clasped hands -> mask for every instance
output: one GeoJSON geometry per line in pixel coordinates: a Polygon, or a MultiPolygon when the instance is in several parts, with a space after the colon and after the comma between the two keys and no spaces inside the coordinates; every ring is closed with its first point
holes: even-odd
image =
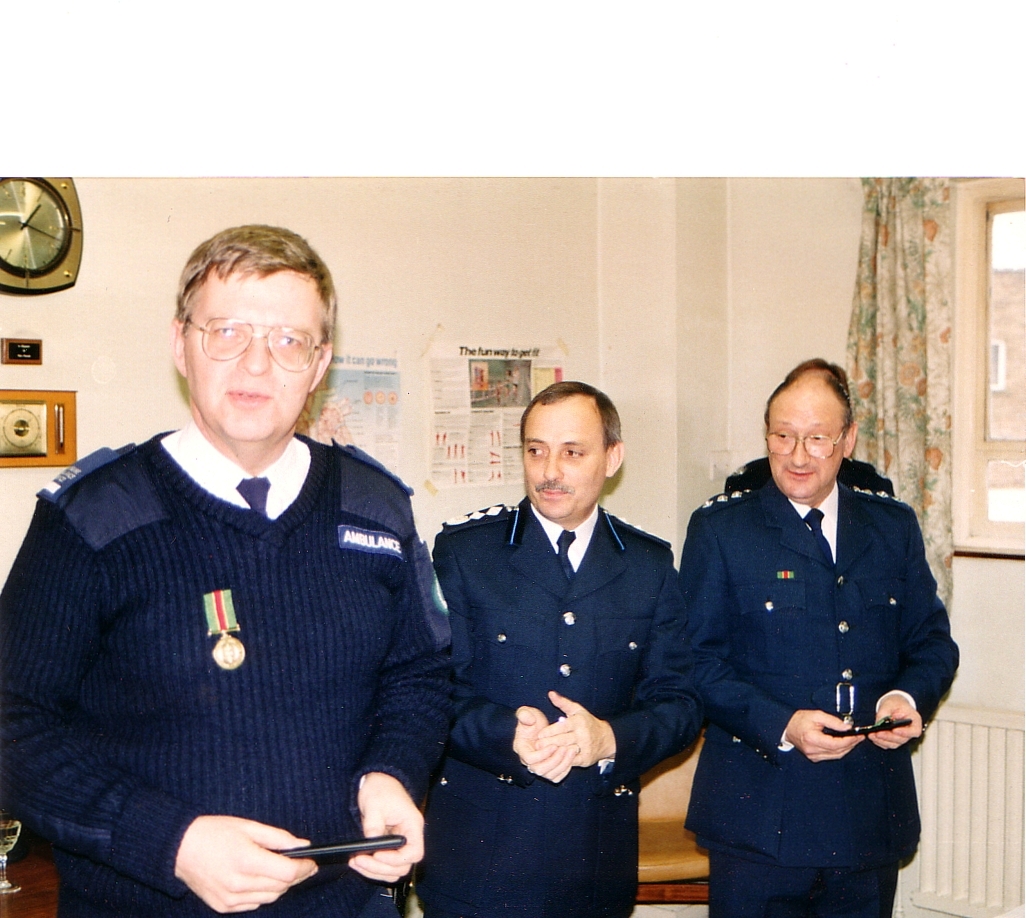
{"type": "Polygon", "coordinates": [[[596,717],[580,704],[551,690],[548,694],[549,700],[564,714],[551,724],[542,711],[532,706],[522,706],[516,710],[517,724],[512,748],[530,772],[553,783],[559,783],[568,775],[572,767],[590,767],[604,759],[613,758],[616,750],[615,736],[609,723],[596,717]]]}
{"type": "MultiPolygon", "coordinates": [[[[288,890],[317,873],[317,864],[311,859],[282,857],[277,851],[304,845],[309,842],[282,829],[251,820],[222,815],[198,816],[187,829],[177,852],[174,874],[218,914],[251,911],[276,900],[288,890]]],[[[364,835],[370,837],[386,834],[402,834],[408,839],[401,848],[354,855],[349,861],[349,866],[369,879],[394,884],[423,856],[423,816],[401,783],[386,773],[370,773],[364,776],[357,798],[364,835]]]]}

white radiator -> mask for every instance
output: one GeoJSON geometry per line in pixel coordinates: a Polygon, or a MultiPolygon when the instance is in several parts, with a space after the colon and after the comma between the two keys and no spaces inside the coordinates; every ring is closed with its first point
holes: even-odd
{"type": "Polygon", "coordinates": [[[915,757],[923,831],[917,858],[919,865],[919,888],[911,897],[916,906],[963,918],[994,918],[1023,903],[1024,718],[1021,714],[942,704],[915,757]]]}

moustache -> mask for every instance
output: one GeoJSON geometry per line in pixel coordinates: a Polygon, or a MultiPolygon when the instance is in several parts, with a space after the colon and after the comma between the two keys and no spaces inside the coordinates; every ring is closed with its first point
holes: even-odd
{"type": "Polygon", "coordinates": [[[542,482],[535,486],[535,492],[548,491],[557,491],[568,494],[574,494],[573,488],[557,481],[548,480],[542,482]]]}

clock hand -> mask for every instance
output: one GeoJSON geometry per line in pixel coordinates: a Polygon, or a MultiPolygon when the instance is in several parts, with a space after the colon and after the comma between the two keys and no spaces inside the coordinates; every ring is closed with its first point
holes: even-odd
{"type": "Polygon", "coordinates": [[[46,236],[56,241],[59,241],[58,237],[31,225],[28,223],[24,223],[23,228],[29,229],[46,236]]]}
{"type": "Polygon", "coordinates": [[[21,228],[23,229],[29,225],[29,224],[41,207],[41,203],[40,202],[26,220],[21,222],[21,228]]]}

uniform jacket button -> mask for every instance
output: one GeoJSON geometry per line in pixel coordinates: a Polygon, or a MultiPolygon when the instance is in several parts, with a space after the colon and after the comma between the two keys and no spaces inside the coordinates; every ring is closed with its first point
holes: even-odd
{"type": "Polygon", "coordinates": [[[559,668],[560,674],[564,677],[569,677],[572,671],[572,667],[568,664],[562,664],[559,668]]]}
{"type": "Polygon", "coordinates": [[[836,582],[838,586],[843,586],[845,583],[845,579],[843,575],[839,575],[836,582]]]}
{"type": "Polygon", "coordinates": [[[637,642],[631,641],[628,645],[629,650],[633,651],[637,649],[639,644],[635,643],[637,642]]]}
{"type": "Polygon", "coordinates": [[[504,633],[498,633],[496,640],[500,643],[505,643],[507,640],[507,635],[504,633]]]}
{"type": "Polygon", "coordinates": [[[842,678],[846,681],[850,681],[853,677],[853,672],[850,668],[846,668],[842,673],[842,678]]]}
{"type": "Polygon", "coordinates": [[[576,618],[573,612],[568,611],[563,614],[563,620],[566,625],[570,626],[575,624],[576,618]]]}
{"type": "Polygon", "coordinates": [[[841,621],[838,626],[838,629],[840,633],[844,634],[848,633],[850,625],[845,621],[841,621]]]}

